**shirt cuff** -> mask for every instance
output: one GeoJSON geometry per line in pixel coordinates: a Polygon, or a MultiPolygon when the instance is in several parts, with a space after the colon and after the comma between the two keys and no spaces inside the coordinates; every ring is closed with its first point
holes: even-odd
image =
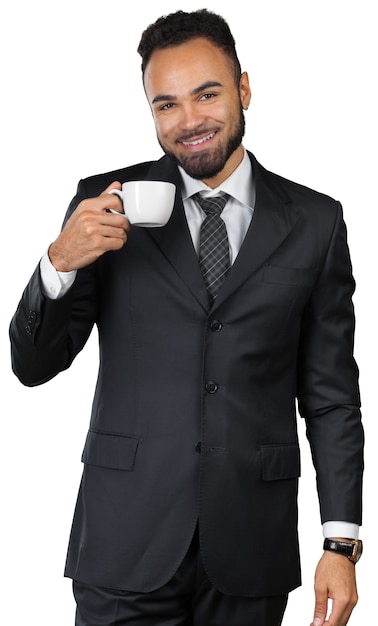
{"type": "Polygon", "coordinates": [[[359,539],[359,526],[356,524],[340,521],[328,521],[323,524],[323,536],[326,538],[338,537],[342,538],[355,539],[359,539]]]}
{"type": "Polygon", "coordinates": [[[40,270],[43,294],[47,297],[54,300],[60,298],[65,295],[72,285],[76,277],[76,270],[65,272],[59,272],[55,269],[50,260],[47,251],[40,261],[40,270]]]}

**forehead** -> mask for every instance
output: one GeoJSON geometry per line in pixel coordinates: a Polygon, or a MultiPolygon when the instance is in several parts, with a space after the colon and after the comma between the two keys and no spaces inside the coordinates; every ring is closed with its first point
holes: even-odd
{"type": "Polygon", "coordinates": [[[232,63],[223,50],[205,38],[197,38],[179,45],[154,51],[146,67],[144,77],[144,84],[149,101],[162,90],[166,93],[173,94],[188,91],[200,84],[210,80],[228,84],[233,80],[232,63]]]}

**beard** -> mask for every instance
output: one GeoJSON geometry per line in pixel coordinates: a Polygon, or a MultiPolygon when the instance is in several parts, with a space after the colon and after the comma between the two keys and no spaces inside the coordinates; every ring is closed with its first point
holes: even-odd
{"type": "MultiPolygon", "coordinates": [[[[203,153],[183,155],[178,156],[164,146],[158,137],[159,143],[166,155],[172,159],[174,163],[181,166],[188,175],[195,179],[201,180],[210,179],[218,175],[222,171],[231,155],[240,145],[245,132],[245,121],[243,109],[240,107],[239,117],[236,125],[225,144],[220,146],[215,152],[209,151],[203,151],[203,153]]],[[[202,132],[207,129],[198,129],[191,134],[193,135],[202,132]]]]}

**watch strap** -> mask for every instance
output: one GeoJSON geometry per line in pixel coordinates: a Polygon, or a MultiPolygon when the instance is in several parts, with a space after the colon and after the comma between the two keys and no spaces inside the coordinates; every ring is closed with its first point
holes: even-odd
{"type": "Polygon", "coordinates": [[[323,545],[323,549],[329,551],[345,556],[350,560],[355,563],[358,561],[362,553],[362,541],[358,540],[351,540],[350,542],[326,538],[323,545]]]}

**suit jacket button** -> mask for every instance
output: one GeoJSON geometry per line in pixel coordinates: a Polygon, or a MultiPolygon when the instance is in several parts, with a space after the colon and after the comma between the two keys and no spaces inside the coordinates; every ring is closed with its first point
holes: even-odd
{"type": "Polygon", "coordinates": [[[212,320],[210,324],[210,329],[214,332],[219,332],[222,328],[222,323],[218,320],[212,320]]]}
{"type": "Polygon", "coordinates": [[[211,381],[210,381],[206,383],[205,387],[206,391],[210,394],[214,394],[218,390],[218,386],[215,382],[211,381]]]}
{"type": "Polygon", "coordinates": [[[196,443],[195,446],[195,450],[197,453],[201,453],[201,443],[200,441],[196,443]]]}

